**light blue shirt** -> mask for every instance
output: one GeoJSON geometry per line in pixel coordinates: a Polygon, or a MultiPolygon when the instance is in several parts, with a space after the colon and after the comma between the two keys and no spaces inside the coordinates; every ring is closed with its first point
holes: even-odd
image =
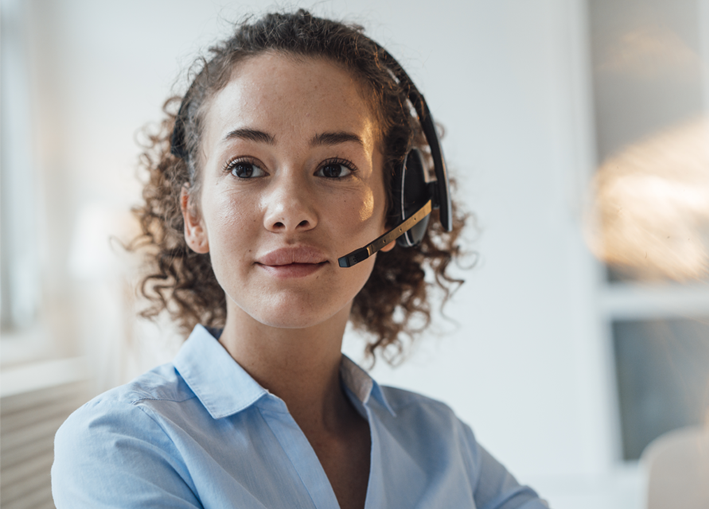
{"type": "MultiPolygon", "coordinates": [[[[316,454],[281,400],[262,387],[237,364],[209,331],[198,325],[173,361],[143,375],[127,385],[108,391],[78,409],[61,427],[55,438],[55,460],[52,470],[52,491],[58,509],[153,508],[333,509],[340,506],[316,454]]],[[[470,428],[459,420],[446,405],[414,393],[379,385],[351,360],[343,356],[340,378],[355,408],[368,420],[371,436],[371,462],[365,508],[426,508],[533,509],[546,507],[533,490],[520,484],[477,443],[470,428]]]]}

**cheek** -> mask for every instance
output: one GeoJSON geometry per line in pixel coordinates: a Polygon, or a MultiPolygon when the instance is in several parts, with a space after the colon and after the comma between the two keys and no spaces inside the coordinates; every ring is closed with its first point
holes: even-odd
{"type": "Polygon", "coordinates": [[[368,189],[366,194],[363,198],[358,211],[360,221],[364,222],[365,221],[371,220],[374,215],[375,211],[375,205],[374,192],[370,189],[368,189]]]}
{"type": "Polygon", "coordinates": [[[203,201],[202,207],[204,212],[204,218],[208,234],[212,256],[219,255],[218,251],[223,247],[242,250],[241,245],[246,249],[251,245],[250,236],[258,222],[255,209],[256,205],[246,195],[236,196],[232,193],[226,192],[215,192],[203,201]]]}
{"type": "MultiPolygon", "coordinates": [[[[359,192],[335,197],[324,204],[323,210],[327,210],[333,225],[340,232],[356,238],[360,235],[368,237],[372,235],[378,236],[378,232],[384,223],[383,207],[378,203],[375,192],[371,189],[363,189],[359,192]]],[[[368,243],[372,239],[366,239],[368,243]]]]}

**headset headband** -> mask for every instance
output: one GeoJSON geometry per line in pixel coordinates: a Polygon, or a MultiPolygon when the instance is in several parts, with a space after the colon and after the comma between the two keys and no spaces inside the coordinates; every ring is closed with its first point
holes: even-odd
{"type": "Polygon", "coordinates": [[[431,152],[437,183],[435,193],[434,207],[439,209],[440,221],[446,232],[452,231],[451,216],[452,215],[448,176],[440,142],[431,113],[424,98],[403,68],[393,56],[372,40],[383,56],[386,62],[401,86],[406,88],[407,96],[418,116],[419,122],[431,152]]]}

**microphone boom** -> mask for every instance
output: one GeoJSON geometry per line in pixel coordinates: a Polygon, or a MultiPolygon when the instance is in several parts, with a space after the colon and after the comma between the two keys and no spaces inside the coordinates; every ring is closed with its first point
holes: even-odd
{"type": "Polygon", "coordinates": [[[351,267],[366,259],[407,232],[432,212],[432,202],[430,198],[421,208],[408,218],[395,227],[376,239],[371,243],[348,254],[338,259],[339,266],[344,268],[351,267]]]}

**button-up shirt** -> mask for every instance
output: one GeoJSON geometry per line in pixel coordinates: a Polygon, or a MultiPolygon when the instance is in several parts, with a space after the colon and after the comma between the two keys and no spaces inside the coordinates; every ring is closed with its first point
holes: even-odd
{"type": "MultiPolygon", "coordinates": [[[[52,487],[55,503],[59,509],[150,508],[334,509],[339,507],[334,491],[311,445],[281,399],[264,389],[232,358],[207,328],[197,326],[172,363],[155,368],[128,384],[104,393],[78,409],[62,426],[55,438],[55,460],[52,470],[52,487]]],[[[509,472],[477,443],[470,428],[459,420],[446,405],[414,393],[378,385],[365,371],[343,355],[340,379],[354,407],[368,422],[371,435],[370,469],[365,508],[428,508],[533,509],[546,507],[533,490],[519,485],[509,472]]]]}

